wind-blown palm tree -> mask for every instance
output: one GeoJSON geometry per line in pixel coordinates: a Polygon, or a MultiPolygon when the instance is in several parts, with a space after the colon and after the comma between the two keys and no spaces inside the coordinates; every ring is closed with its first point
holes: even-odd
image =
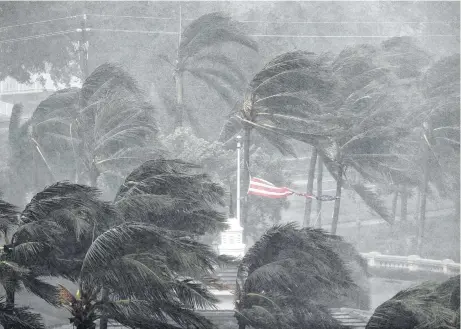
{"type": "Polygon", "coordinates": [[[227,228],[226,217],[224,211],[225,201],[224,203],[225,190],[222,186],[212,181],[208,175],[201,172],[198,166],[178,160],[168,160],[160,159],[145,162],[131,173],[120,188],[114,201],[114,206],[127,222],[135,219],[141,222],[150,223],[163,228],[188,232],[195,235],[202,235],[206,233],[217,233],[227,228]]]}
{"type": "Polygon", "coordinates": [[[12,307],[8,306],[8,304],[4,302],[5,298],[0,296],[0,323],[4,328],[31,329],[46,329],[42,322],[42,318],[40,314],[38,314],[31,312],[29,307],[12,307]]]}
{"type": "MultiPolygon", "coordinates": [[[[38,158],[38,154],[30,139],[30,135],[31,129],[29,120],[21,123],[21,119],[23,108],[23,104],[15,104],[12,109],[9,125],[8,136],[8,142],[9,154],[7,162],[7,174],[5,178],[8,186],[6,198],[11,202],[18,206],[24,206],[27,202],[26,197],[27,193],[33,192],[40,183],[40,179],[37,174],[37,168],[43,169],[44,165],[42,159],[38,158]]],[[[48,179],[50,178],[47,172],[45,172],[44,178],[48,179]]]]}
{"type": "Polygon", "coordinates": [[[360,308],[368,308],[366,263],[350,245],[342,241],[339,237],[327,234],[321,230],[309,228],[297,229],[295,224],[291,223],[272,227],[246,253],[238,267],[236,297],[236,315],[241,329],[248,325],[257,328],[304,328],[308,327],[341,328],[340,324],[330,316],[328,309],[339,305],[360,308]],[[347,263],[357,265],[353,270],[347,263]]]}
{"type": "Polygon", "coordinates": [[[217,301],[200,282],[194,281],[193,277],[198,273],[212,273],[217,262],[217,255],[206,245],[198,243],[185,232],[163,229],[151,224],[130,222],[116,226],[101,234],[92,244],[84,257],[79,278],[80,286],[74,297],[66,288],[61,287],[62,304],[72,313],[71,322],[79,329],[95,328],[95,321],[103,315],[123,325],[135,328],[147,328],[153,326],[172,328],[191,326],[202,328],[213,328],[212,323],[194,311],[198,307],[212,307],[217,301]],[[103,285],[110,293],[110,299],[105,300],[98,296],[103,285]]]}
{"type": "Polygon", "coordinates": [[[425,282],[421,284],[399,292],[393,297],[379,306],[370,319],[366,327],[368,329],[384,329],[397,328],[408,329],[419,328],[423,329],[442,328],[452,329],[459,328],[460,297],[460,276],[458,275],[440,284],[433,282],[425,282]]]}
{"type": "MultiPolygon", "coordinates": [[[[327,64],[328,56],[318,56],[312,53],[304,51],[296,51],[283,54],[273,59],[259,72],[254,76],[247,89],[243,102],[236,106],[234,116],[226,123],[221,135],[221,140],[227,140],[237,131],[243,128],[244,161],[244,173],[243,190],[248,186],[249,178],[249,167],[250,163],[249,152],[251,141],[251,131],[254,129],[284,154],[296,155],[290,143],[273,129],[282,127],[286,128],[287,124],[295,130],[301,122],[304,128],[309,125],[301,119],[308,119],[312,115],[321,113],[321,107],[329,105],[332,101],[335,91],[335,83],[327,64]]],[[[317,136],[314,131],[312,134],[305,134],[306,139],[310,137],[313,143],[317,143],[323,136],[317,136]]],[[[245,224],[248,210],[248,203],[244,202],[242,210],[242,220],[245,224]]]]}
{"type": "Polygon", "coordinates": [[[174,67],[174,74],[176,85],[176,104],[174,111],[175,123],[176,127],[183,125],[186,116],[193,129],[199,128],[199,122],[192,111],[184,100],[184,78],[185,72],[205,83],[209,88],[214,90],[224,101],[233,106],[235,102],[234,93],[240,93],[246,84],[245,75],[236,63],[224,54],[210,52],[211,49],[226,43],[234,43],[253,50],[258,51],[257,43],[246,35],[239,23],[222,13],[215,12],[201,16],[188,25],[181,33],[177,54],[176,62],[173,66],[167,58],[162,57],[174,67]]]}
{"type": "Polygon", "coordinates": [[[147,307],[156,308],[165,305],[161,312],[165,312],[176,321],[206,321],[188,310],[194,305],[216,301],[200,284],[190,278],[209,280],[217,259],[208,247],[197,242],[196,236],[211,231],[219,231],[226,228],[225,218],[218,208],[223,205],[224,190],[205,175],[197,172],[196,166],[177,160],[153,160],[145,163],[131,173],[121,187],[113,204],[99,200],[100,191],[92,187],[64,182],[56,183],[34,196],[21,215],[22,222],[8,247],[8,255],[12,261],[48,271],[47,275],[60,276],[81,284],[82,300],[71,307],[76,323],[83,323],[85,329],[91,327],[96,319],[89,310],[83,311],[78,308],[87,303],[101,318],[101,326],[111,318],[131,326],[138,315],[144,313],[143,323],[162,320],[160,313],[148,317],[147,307]],[[93,257],[103,250],[114,257],[110,263],[95,265],[94,261],[104,261],[93,257]],[[151,295],[142,295],[148,285],[163,284],[164,288],[155,286],[151,295]],[[111,245],[113,238],[129,240],[111,245]],[[177,304],[175,300],[184,292],[186,297],[177,304]],[[155,293],[163,294],[164,302],[159,302],[155,293]],[[139,302],[128,303],[124,300],[136,297],[139,302]],[[184,308],[184,315],[177,315],[181,308],[184,308]],[[162,239],[154,239],[154,235],[161,235],[162,239]],[[127,315],[129,310],[134,313],[131,317],[127,315]],[[111,304],[114,298],[120,302],[111,304]],[[151,243],[151,238],[158,242],[151,243]],[[149,237],[144,234],[154,234],[149,237]]]}
{"type": "MultiPolygon", "coordinates": [[[[337,182],[337,196],[335,204],[332,227],[332,233],[335,233],[339,216],[341,193],[347,166],[351,168],[367,181],[373,183],[386,181],[389,175],[396,175],[395,170],[385,161],[390,157],[396,158],[390,154],[390,145],[408,133],[408,126],[394,122],[396,118],[406,106],[408,86],[419,74],[424,64],[428,62],[428,56],[406,38],[394,38],[385,42],[377,49],[372,46],[359,46],[345,49],[332,63],[331,71],[339,80],[334,84],[337,92],[327,105],[322,105],[316,113],[311,111],[309,117],[303,117],[292,111],[278,117],[283,117],[285,126],[265,123],[258,124],[260,128],[308,143],[315,147],[322,157],[327,168],[337,182]],[[405,56],[409,56],[414,59],[414,63],[408,60],[405,56]]],[[[347,185],[356,191],[365,202],[384,219],[391,222],[392,218],[374,190],[361,182],[351,182],[347,185]]],[[[296,91],[299,84],[295,78],[292,82],[296,91]]],[[[284,88],[290,89],[290,80],[284,88]]],[[[289,101],[292,106],[297,102],[289,101]]],[[[246,120],[251,123],[251,116],[246,120]]]]}
{"type": "Polygon", "coordinates": [[[114,176],[121,180],[133,168],[149,158],[154,157],[153,147],[157,130],[153,117],[153,108],[145,99],[135,80],[116,64],[103,64],[97,68],[86,78],[81,88],[71,88],[58,91],[39,104],[30,121],[32,132],[31,140],[55,177],[51,183],[60,180],[70,180],[87,184],[96,187],[100,177],[114,176]]]}
{"type": "MultiPolygon", "coordinates": [[[[38,314],[30,313],[28,307],[17,307],[15,304],[15,293],[21,290],[25,289],[35,294],[43,299],[47,302],[55,305],[57,301],[55,293],[54,287],[39,279],[38,277],[47,273],[34,267],[25,267],[15,263],[8,253],[8,247],[0,252],[0,282],[6,294],[5,297],[0,298],[0,323],[5,329],[18,328],[43,328],[41,322],[41,318],[38,314]]],[[[15,206],[0,200],[0,225],[6,244],[8,244],[8,233],[12,227],[18,225],[18,212],[15,206]]]]}
{"type": "Polygon", "coordinates": [[[417,131],[404,140],[404,148],[411,157],[412,168],[407,172],[420,174],[423,178],[420,183],[421,199],[419,213],[419,221],[418,250],[420,254],[423,246],[427,194],[430,186],[434,187],[441,196],[454,200],[455,208],[454,220],[458,222],[459,216],[460,193],[459,176],[459,167],[460,155],[459,151],[460,139],[459,134],[460,128],[459,123],[460,119],[458,106],[460,98],[459,85],[459,70],[460,64],[458,55],[453,55],[441,59],[433,64],[427,71],[421,79],[420,88],[424,96],[423,103],[416,105],[408,115],[407,120],[413,127],[418,127],[417,131]]]}

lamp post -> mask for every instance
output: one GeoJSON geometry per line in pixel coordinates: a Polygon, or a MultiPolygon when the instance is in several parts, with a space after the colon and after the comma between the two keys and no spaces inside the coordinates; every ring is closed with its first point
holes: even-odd
{"type": "Polygon", "coordinates": [[[241,221],[240,202],[240,174],[240,165],[241,141],[241,137],[239,134],[236,138],[237,144],[237,190],[236,211],[236,215],[237,221],[243,228],[244,224],[239,221],[241,221]]]}

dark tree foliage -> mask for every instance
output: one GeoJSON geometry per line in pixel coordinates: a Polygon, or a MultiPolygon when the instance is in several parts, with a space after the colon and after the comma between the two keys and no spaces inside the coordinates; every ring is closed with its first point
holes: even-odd
{"type": "Polygon", "coordinates": [[[459,297],[460,285],[460,276],[458,275],[440,284],[432,282],[426,282],[411,288],[401,291],[389,300],[380,305],[376,310],[366,326],[367,329],[379,328],[380,329],[396,328],[409,329],[417,328],[428,329],[442,328],[449,329],[454,329],[459,327],[459,309],[460,301],[459,297]]]}
{"type": "Polygon", "coordinates": [[[185,231],[200,235],[207,233],[215,233],[221,231],[227,227],[226,220],[226,214],[221,211],[225,205],[224,198],[225,191],[222,186],[212,181],[208,175],[200,172],[198,166],[178,160],[152,160],[145,163],[133,171],[126,179],[115,199],[114,205],[126,220],[136,220],[156,225],[165,228],[185,231]]]}
{"type": "Polygon", "coordinates": [[[339,237],[327,234],[321,230],[309,228],[297,229],[294,223],[275,226],[268,230],[247,252],[238,268],[236,303],[236,316],[241,327],[247,325],[257,328],[266,328],[270,326],[277,328],[304,328],[312,326],[318,328],[341,328],[340,324],[331,317],[328,309],[340,304],[364,308],[368,307],[367,275],[366,264],[359,254],[339,237]],[[355,269],[350,268],[351,264],[356,264],[355,269]]]}
{"type": "Polygon", "coordinates": [[[58,91],[39,104],[30,121],[32,129],[32,138],[43,162],[48,163],[48,168],[57,180],[62,179],[85,183],[96,186],[99,180],[111,175],[125,176],[133,168],[154,155],[152,143],[158,131],[153,115],[153,106],[144,100],[144,96],[137,83],[126,71],[116,64],[107,63],[96,68],[84,82],[81,88],[71,88],[58,91]]]}

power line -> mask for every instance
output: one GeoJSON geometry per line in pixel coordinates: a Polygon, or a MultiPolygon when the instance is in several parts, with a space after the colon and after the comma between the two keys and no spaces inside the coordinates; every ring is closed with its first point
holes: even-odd
{"type": "Polygon", "coordinates": [[[67,19],[80,17],[82,15],[78,15],[76,16],[70,16],[59,18],[58,18],[47,20],[32,22],[28,23],[20,24],[13,25],[0,27],[0,31],[5,30],[10,28],[23,26],[37,24],[50,22],[54,21],[63,20],[67,19]]]}
{"type": "MultiPolygon", "coordinates": [[[[396,36],[390,36],[370,35],[362,35],[364,36],[356,35],[347,36],[333,35],[326,36],[316,35],[295,35],[263,34],[251,34],[248,36],[255,37],[268,37],[291,38],[392,38],[396,36]]],[[[408,35],[408,36],[417,38],[420,37],[456,37],[459,35],[439,35],[437,34],[431,35],[427,34],[429,35],[408,35]]]]}
{"type": "MultiPolygon", "coordinates": [[[[276,21],[254,20],[235,20],[236,22],[245,23],[258,23],[267,24],[265,23],[274,24],[428,24],[426,23],[433,24],[449,24],[445,21],[405,21],[401,22],[395,21],[276,21]]],[[[193,21],[196,19],[182,19],[188,21],[193,21]]]]}
{"type": "Polygon", "coordinates": [[[106,29],[92,28],[87,29],[90,31],[115,32],[121,32],[132,33],[151,34],[166,34],[175,35],[179,34],[178,32],[168,31],[156,31],[138,30],[134,30],[114,29],[106,29]]]}
{"type": "Polygon", "coordinates": [[[72,29],[72,30],[59,31],[42,34],[29,36],[19,38],[3,40],[0,40],[0,44],[3,43],[7,43],[19,41],[24,41],[41,38],[44,37],[59,35],[69,34],[70,33],[77,32],[80,30],[76,29],[72,29]]]}
{"type": "Polygon", "coordinates": [[[87,16],[106,17],[128,18],[150,19],[165,20],[172,20],[177,18],[167,17],[163,17],[145,16],[131,16],[127,15],[123,16],[119,15],[111,15],[93,14],[87,14],[87,16]]]}

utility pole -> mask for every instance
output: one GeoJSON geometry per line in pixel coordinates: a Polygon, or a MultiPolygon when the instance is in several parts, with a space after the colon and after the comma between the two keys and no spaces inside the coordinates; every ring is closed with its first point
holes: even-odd
{"type": "Polygon", "coordinates": [[[90,30],[90,29],[86,27],[87,15],[83,13],[83,17],[81,23],[81,29],[77,29],[78,32],[81,32],[81,39],[79,43],[80,60],[80,64],[82,72],[82,79],[83,81],[87,78],[89,74],[88,69],[88,53],[89,43],[87,39],[87,35],[86,32],[90,30]]]}
{"type": "Polygon", "coordinates": [[[236,217],[239,224],[243,227],[243,223],[241,223],[241,219],[240,200],[240,196],[241,192],[240,187],[240,166],[241,160],[240,162],[241,144],[241,137],[240,135],[236,137],[237,143],[237,191],[236,213],[236,217]]]}

